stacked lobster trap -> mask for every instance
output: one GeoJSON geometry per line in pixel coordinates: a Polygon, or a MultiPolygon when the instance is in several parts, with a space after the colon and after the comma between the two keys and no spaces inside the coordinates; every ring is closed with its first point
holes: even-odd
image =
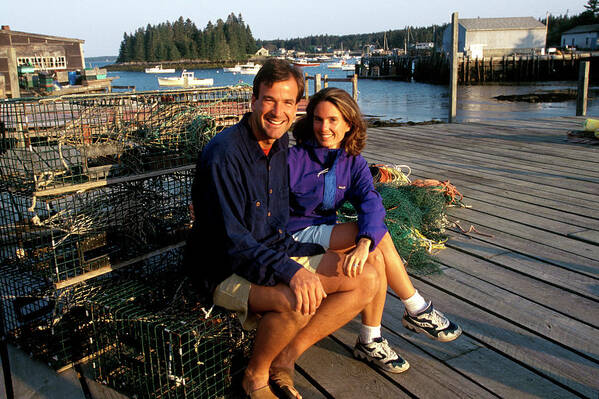
{"type": "MultiPolygon", "coordinates": [[[[194,307],[178,312],[183,303],[166,301],[166,292],[151,288],[167,274],[182,279],[179,269],[186,236],[191,224],[189,212],[192,182],[197,155],[208,141],[224,127],[236,123],[250,107],[251,88],[247,86],[217,88],[48,98],[41,100],[16,99],[0,102],[0,285],[3,335],[28,352],[59,370],[83,360],[98,357],[97,377],[115,388],[145,393],[147,397],[212,397],[188,394],[199,379],[210,380],[201,372],[193,370],[174,379],[165,362],[174,365],[171,352],[163,347],[180,342],[177,352],[186,353],[193,340],[197,364],[205,361],[194,334],[211,343],[205,350],[218,351],[219,333],[231,336],[230,315],[219,315],[220,325],[212,332],[214,315],[194,323],[194,307]],[[121,299],[131,291],[138,298],[154,295],[157,308],[144,300],[136,313],[126,313],[129,328],[113,320],[123,318],[121,299]],[[143,359],[155,357],[152,372],[119,362],[136,350],[143,359]],[[153,347],[126,347],[116,340],[127,337],[146,343],[153,342],[153,347]],[[176,396],[165,396],[165,392],[176,392],[176,396]]],[[[225,366],[234,349],[223,344],[217,358],[225,366]]],[[[216,390],[201,388],[198,392],[221,392],[227,384],[222,382],[216,390]]],[[[227,370],[209,373],[226,382],[227,370]]]]}

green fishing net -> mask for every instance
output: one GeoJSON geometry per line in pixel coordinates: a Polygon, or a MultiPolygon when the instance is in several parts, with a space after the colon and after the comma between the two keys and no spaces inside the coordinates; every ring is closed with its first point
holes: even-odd
{"type": "MultiPolygon", "coordinates": [[[[434,254],[439,250],[444,248],[443,244],[447,238],[445,227],[449,224],[446,215],[447,204],[444,194],[429,188],[416,186],[379,183],[375,187],[381,195],[386,213],[385,221],[393,241],[398,252],[406,264],[407,269],[411,272],[421,274],[427,274],[441,271],[438,265],[434,260],[434,254]]],[[[338,218],[340,222],[347,222],[356,221],[357,217],[356,211],[350,203],[346,203],[338,212],[338,218]]]]}

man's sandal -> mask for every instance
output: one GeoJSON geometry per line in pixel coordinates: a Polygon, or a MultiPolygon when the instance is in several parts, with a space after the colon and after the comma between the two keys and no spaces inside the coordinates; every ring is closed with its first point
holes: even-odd
{"type": "Polygon", "coordinates": [[[247,397],[247,398],[254,399],[278,399],[278,398],[272,391],[269,385],[267,385],[263,387],[255,390],[249,393],[246,393],[247,397]]]}
{"type": "Polygon", "coordinates": [[[294,373],[294,369],[281,367],[271,367],[270,372],[270,380],[275,389],[275,391],[281,398],[292,399],[300,399],[302,398],[298,391],[295,389],[294,384],[293,377],[294,373]]]}

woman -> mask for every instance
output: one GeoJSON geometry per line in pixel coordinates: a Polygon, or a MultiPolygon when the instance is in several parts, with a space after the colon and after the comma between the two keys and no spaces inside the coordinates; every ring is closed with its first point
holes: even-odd
{"type": "MultiPolygon", "coordinates": [[[[380,195],[374,188],[371,174],[367,162],[360,154],[366,143],[366,127],[357,104],[346,91],[336,88],[326,88],[315,94],[308,104],[305,117],[298,121],[293,131],[297,144],[290,149],[289,158],[290,188],[290,217],[288,229],[298,241],[319,243],[326,248],[347,252],[343,271],[350,277],[360,273],[368,256],[376,249],[383,255],[387,283],[401,299],[406,309],[401,322],[405,327],[443,342],[454,340],[461,334],[461,328],[449,320],[422,297],[414,287],[384,223],[385,212],[380,195]],[[358,223],[336,223],[336,211],[348,200],[358,212],[358,223]]],[[[410,365],[392,350],[381,334],[381,322],[387,286],[382,285],[382,292],[375,304],[362,312],[362,325],[354,350],[354,356],[373,363],[384,370],[397,373],[405,371],[410,365]]]]}

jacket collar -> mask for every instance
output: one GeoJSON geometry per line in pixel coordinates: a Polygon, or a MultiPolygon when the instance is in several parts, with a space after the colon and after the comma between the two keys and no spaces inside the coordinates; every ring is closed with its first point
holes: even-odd
{"type": "MultiPolygon", "coordinates": [[[[243,117],[240,123],[242,127],[242,138],[247,150],[247,152],[254,161],[267,157],[264,153],[252,131],[250,122],[251,112],[247,112],[243,117]]],[[[287,149],[289,141],[288,133],[285,133],[282,137],[274,142],[269,154],[269,156],[272,156],[280,151],[287,149]]]]}

